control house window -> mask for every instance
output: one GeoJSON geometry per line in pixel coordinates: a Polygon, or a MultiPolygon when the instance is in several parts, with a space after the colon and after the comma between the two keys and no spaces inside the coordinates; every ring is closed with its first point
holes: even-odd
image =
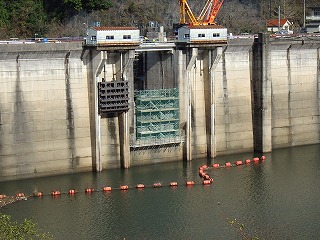
{"type": "Polygon", "coordinates": [[[186,39],[190,38],[190,34],[184,34],[184,38],[186,39]]]}
{"type": "Polygon", "coordinates": [[[96,36],[91,36],[91,41],[96,41],[96,36]]]}
{"type": "Polygon", "coordinates": [[[203,33],[201,33],[199,34],[198,35],[199,38],[204,38],[205,36],[205,34],[203,33]]]}
{"type": "Polygon", "coordinates": [[[320,7],[319,9],[317,8],[315,9],[314,10],[314,16],[315,16],[319,17],[320,15],[320,7]]]}
{"type": "Polygon", "coordinates": [[[110,40],[114,39],[114,36],[112,35],[108,36],[106,36],[107,41],[108,40],[110,40]]]}
{"type": "Polygon", "coordinates": [[[220,33],[213,33],[213,37],[220,37],[220,33]]]}
{"type": "Polygon", "coordinates": [[[131,39],[131,35],[123,35],[123,39],[131,39]]]}

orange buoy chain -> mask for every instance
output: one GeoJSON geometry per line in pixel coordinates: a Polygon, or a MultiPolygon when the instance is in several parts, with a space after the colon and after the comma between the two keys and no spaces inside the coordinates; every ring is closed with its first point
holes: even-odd
{"type": "MultiPolygon", "coordinates": [[[[202,184],[205,185],[211,184],[213,182],[213,178],[209,177],[211,176],[204,170],[208,170],[210,168],[206,165],[202,165],[199,169],[199,175],[202,179],[203,178],[202,184]]],[[[221,167],[219,163],[212,164],[212,168],[216,169],[223,168],[227,168],[236,166],[240,166],[244,164],[243,161],[239,160],[232,164],[231,162],[227,162],[222,166],[221,167]]],[[[265,156],[260,157],[262,158],[255,157],[252,161],[250,159],[246,159],[245,162],[245,164],[249,165],[251,162],[258,163],[260,160],[263,161],[266,159],[265,156]]]]}
{"type": "MultiPolygon", "coordinates": [[[[92,194],[92,193],[101,191],[102,192],[110,192],[113,190],[118,190],[125,191],[127,190],[137,188],[135,189],[155,188],[169,187],[174,188],[178,186],[178,182],[171,182],[167,185],[164,185],[158,181],[150,186],[147,186],[143,184],[138,184],[134,187],[131,187],[127,185],[120,185],[117,189],[117,187],[106,186],[101,188],[101,190],[96,190],[93,188],[86,188],[84,189],[84,193],[88,194],[92,194]]],[[[80,192],[74,189],[71,189],[66,192],[62,192],[57,190],[51,192],[50,195],[53,197],[57,197],[62,195],[65,194],[72,196],[80,192]]],[[[46,195],[42,192],[38,192],[33,194],[33,197],[43,197],[46,195]]],[[[191,186],[196,185],[194,181],[186,181],[185,185],[187,186],[191,186]]],[[[6,196],[4,195],[0,195],[0,197],[6,196]]]]}
{"type": "Polygon", "coordinates": [[[208,166],[206,165],[202,165],[199,169],[199,176],[203,179],[202,182],[203,185],[208,185],[212,183],[213,182],[213,178],[211,178],[209,174],[204,171],[208,169],[208,166]]]}
{"type": "MultiPolygon", "coordinates": [[[[129,189],[134,189],[156,188],[161,188],[167,186],[167,187],[176,188],[179,184],[176,182],[171,182],[167,185],[163,185],[161,182],[156,182],[150,186],[146,186],[143,184],[137,184],[134,188],[127,185],[120,185],[117,189],[110,186],[106,186],[101,188],[101,190],[96,190],[93,188],[85,188],[84,192],[87,194],[92,194],[92,193],[101,191],[104,192],[110,192],[113,190],[118,190],[125,191],[129,189]]],[[[233,165],[231,162],[226,162],[223,166],[218,163],[214,163],[212,166],[213,169],[217,169],[226,168],[244,165],[244,164],[248,165],[252,162],[254,163],[258,163],[265,160],[267,158],[264,156],[259,157],[261,158],[256,157],[252,159],[246,159],[244,162],[240,160],[236,161],[233,165]]],[[[199,175],[202,179],[201,185],[208,185],[214,182],[213,178],[206,172],[210,168],[206,165],[202,165],[199,169],[199,175]]],[[[74,189],[71,189],[67,192],[61,192],[58,190],[51,191],[50,195],[53,197],[58,197],[63,194],[67,194],[72,196],[78,193],[78,191],[74,189]]],[[[46,195],[42,192],[37,191],[33,193],[32,197],[38,197],[40,198],[46,195]]],[[[27,199],[24,193],[18,193],[14,195],[18,199],[27,199]]],[[[185,182],[185,186],[190,187],[196,185],[194,181],[189,180],[185,182]]],[[[8,197],[3,194],[0,194],[0,199],[4,199],[8,197]]]]}
{"type": "Polygon", "coordinates": [[[211,166],[215,169],[221,168],[225,168],[232,167],[243,165],[244,163],[248,165],[248,164],[252,163],[250,162],[259,163],[261,159],[262,162],[263,161],[267,158],[265,156],[261,156],[260,158],[258,157],[254,157],[251,161],[250,159],[246,159],[244,162],[240,160],[236,161],[233,165],[231,162],[227,162],[223,165],[221,166],[220,164],[216,163],[211,166]]]}

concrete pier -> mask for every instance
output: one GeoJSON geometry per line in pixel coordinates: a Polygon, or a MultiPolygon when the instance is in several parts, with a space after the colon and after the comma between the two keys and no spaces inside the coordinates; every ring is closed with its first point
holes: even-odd
{"type": "Polygon", "coordinates": [[[271,101],[272,98],[271,93],[271,89],[270,66],[271,66],[269,37],[264,34],[260,34],[255,40],[253,47],[253,55],[252,60],[253,69],[252,74],[253,78],[251,83],[253,91],[252,90],[253,98],[252,105],[253,111],[253,115],[254,147],[255,151],[262,152],[269,152],[272,150],[271,131],[272,127],[271,122],[271,114],[272,110],[271,101]]]}

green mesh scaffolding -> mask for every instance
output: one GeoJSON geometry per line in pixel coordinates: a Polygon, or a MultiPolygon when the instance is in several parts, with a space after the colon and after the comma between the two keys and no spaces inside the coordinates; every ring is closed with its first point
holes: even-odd
{"type": "Polygon", "coordinates": [[[179,92],[178,88],[173,88],[171,89],[149,90],[143,90],[135,92],[136,104],[136,140],[149,140],[171,138],[179,137],[179,92]]]}

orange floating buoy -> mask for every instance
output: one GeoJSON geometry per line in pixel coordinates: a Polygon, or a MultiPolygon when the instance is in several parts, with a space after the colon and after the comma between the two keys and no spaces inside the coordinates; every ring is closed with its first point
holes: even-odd
{"type": "Polygon", "coordinates": [[[103,187],[103,189],[102,190],[106,192],[107,191],[111,191],[113,189],[110,187],[103,187]]]}
{"type": "Polygon", "coordinates": [[[145,188],[145,185],[143,184],[138,184],[137,183],[136,188],[140,189],[145,188]]]}
{"type": "Polygon", "coordinates": [[[94,189],[92,188],[86,188],[85,191],[85,193],[93,193],[94,191],[94,189]]]}
{"type": "Polygon", "coordinates": [[[202,184],[203,182],[203,185],[205,185],[211,184],[211,181],[209,180],[203,180],[202,184]]]}
{"type": "Polygon", "coordinates": [[[127,190],[129,188],[128,185],[121,185],[120,188],[122,190],[127,190]]]}
{"type": "Polygon", "coordinates": [[[17,192],[16,197],[25,197],[24,193],[18,193],[17,192]]]}
{"type": "Polygon", "coordinates": [[[178,184],[177,182],[171,182],[170,185],[171,187],[175,187],[179,185],[178,184]]]}
{"type": "Polygon", "coordinates": [[[209,167],[206,165],[201,166],[202,169],[207,169],[209,167]]]}
{"type": "Polygon", "coordinates": [[[239,160],[240,161],[236,161],[236,165],[238,166],[243,164],[243,162],[239,160]]]}
{"type": "Polygon", "coordinates": [[[220,166],[221,165],[217,163],[212,165],[214,168],[219,168],[220,166]]]}
{"type": "Polygon", "coordinates": [[[261,158],[261,160],[265,160],[266,157],[265,156],[261,156],[260,160],[261,158]]]}
{"type": "Polygon", "coordinates": [[[231,167],[231,163],[230,162],[226,162],[228,163],[225,163],[225,167],[231,167]]]}
{"type": "Polygon", "coordinates": [[[203,178],[207,180],[211,179],[210,178],[210,177],[207,173],[206,176],[205,174],[203,178]]]}
{"type": "Polygon", "coordinates": [[[59,191],[52,191],[51,194],[53,196],[57,196],[61,195],[61,192],[59,191]]]}
{"type": "Polygon", "coordinates": [[[71,190],[70,189],[68,193],[71,195],[72,195],[76,194],[76,190],[72,189],[71,190]]]}
{"type": "Polygon", "coordinates": [[[156,188],[162,187],[162,184],[160,183],[155,183],[154,182],[153,187],[156,188]]]}
{"type": "Polygon", "coordinates": [[[36,196],[39,197],[43,197],[43,193],[41,192],[37,192],[36,196]]]}
{"type": "Polygon", "coordinates": [[[260,158],[256,157],[254,158],[253,159],[254,163],[255,162],[259,161],[259,159],[260,158]]]}
{"type": "Polygon", "coordinates": [[[194,181],[187,181],[186,184],[187,186],[191,186],[194,185],[194,181]]]}
{"type": "Polygon", "coordinates": [[[6,195],[2,194],[0,194],[0,199],[2,199],[6,198],[6,195]]]}
{"type": "Polygon", "coordinates": [[[252,161],[250,159],[246,159],[245,162],[247,164],[248,164],[252,161]]]}

